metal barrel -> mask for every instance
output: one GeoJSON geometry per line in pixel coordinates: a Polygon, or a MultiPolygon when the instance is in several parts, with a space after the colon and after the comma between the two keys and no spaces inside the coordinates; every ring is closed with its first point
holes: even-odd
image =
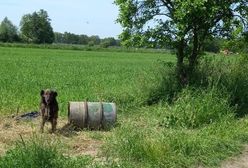
{"type": "Polygon", "coordinates": [[[117,111],[116,104],[114,103],[104,103],[106,102],[102,103],[103,111],[103,116],[102,125],[105,129],[106,128],[110,126],[113,126],[115,124],[117,117],[117,111]]]}
{"type": "Polygon", "coordinates": [[[117,117],[116,112],[117,112],[116,105],[115,103],[101,102],[89,102],[85,101],[83,102],[69,102],[68,105],[68,119],[69,123],[74,125],[80,128],[85,128],[94,129],[107,128],[113,126],[116,121],[117,117]]]}

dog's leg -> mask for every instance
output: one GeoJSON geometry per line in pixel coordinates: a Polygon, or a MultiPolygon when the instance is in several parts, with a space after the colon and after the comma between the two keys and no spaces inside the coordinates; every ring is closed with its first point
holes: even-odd
{"type": "Polygon", "coordinates": [[[56,129],[57,121],[57,119],[53,118],[51,122],[52,126],[52,133],[54,133],[56,129]]]}
{"type": "Polygon", "coordinates": [[[40,128],[40,132],[43,133],[44,131],[45,120],[43,116],[42,119],[42,120],[40,128]]]}

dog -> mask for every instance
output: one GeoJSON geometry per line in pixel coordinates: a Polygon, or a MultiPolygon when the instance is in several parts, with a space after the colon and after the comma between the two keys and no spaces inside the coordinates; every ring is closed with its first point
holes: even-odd
{"type": "Polygon", "coordinates": [[[41,98],[40,107],[40,111],[42,118],[40,130],[42,134],[44,131],[44,126],[47,121],[51,123],[52,127],[52,128],[51,132],[54,133],[56,129],[58,114],[59,109],[58,107],[58,103],[56,99],[57,95],[58,95],[57,92],[49,89],[45,89],[47,90],[41,90],[40,94],[41,98]]]}

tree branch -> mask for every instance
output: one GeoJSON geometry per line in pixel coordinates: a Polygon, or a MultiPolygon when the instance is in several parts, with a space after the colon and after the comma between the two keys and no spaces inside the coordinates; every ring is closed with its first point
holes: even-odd
{"type": "Polygon", "coordinates": [[[167,8],[169,11],[172,17],[173,15],[174,7],[171,1],[172,0],[161,0],[161,1],[166,8],[167,6],[167,8]]]}
{"type": "Polygon", "coordinates": [[[246,27],[248,21],[243,17],[239,15],[233,15],[234,17],[238,17],[241,21],[242,22],[244,27],[246,27]]]}

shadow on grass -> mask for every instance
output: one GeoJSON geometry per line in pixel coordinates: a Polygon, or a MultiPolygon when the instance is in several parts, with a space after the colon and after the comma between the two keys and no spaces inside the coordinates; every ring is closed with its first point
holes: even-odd
{"type": "Polygon", "coordinates": [[[90,131],[107,132],[111,131],[114,127],[119,127],[120,125],[120,123],[117,123],[113,125],[106,125],[103,127],[97,128],[99,129],[87,128],[80,128],[72,124],[68,123],[67,122],[64,126],[58,129],[57,128],[57,133],[61,135],[66,137],[70,137],[77,136],[79,132],[85,131],[89,132],[90,131]]]}

